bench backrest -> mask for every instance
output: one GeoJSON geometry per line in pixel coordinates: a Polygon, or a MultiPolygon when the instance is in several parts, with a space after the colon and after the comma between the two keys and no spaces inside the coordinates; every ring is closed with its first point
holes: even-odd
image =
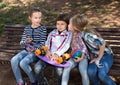
{"type": "Polygon", "coordinates": [[[95,30],[100,33],[105,40],[109,45],[113,51],[114,55],[114,63],[110,72],[110,74],[113,74],[117,76],[118,75],[120,75],[120,68],[119,70],[120,66],[120,28],[96,28],[95,30]]]}
{"type": "MultiPolygon", "coordinates": [[[[9,63],[9,60],[17,53],[21,50],[22,50],[22,48],[19,44],[21,37],[21,36],[23,32],[24,26],[14,25],[12,26],[11,24],[10,26],[9,25],[5,26],[5,27],[4,31],[0,37],[0,63],[5,64],[5,63],[9,63]]],[[[109,44],[113,51],[114,55],[114,63],[110,72],[110,74],[115,75],[120,75],[120,68],[119,70],[120,66],[120,28],[95,28],[95,30],[99,32],[107,42],[109,44]]],[[[48,33],[54,29],[56,28],[52,26],[47,26],[47,29],[48,33]]]]}

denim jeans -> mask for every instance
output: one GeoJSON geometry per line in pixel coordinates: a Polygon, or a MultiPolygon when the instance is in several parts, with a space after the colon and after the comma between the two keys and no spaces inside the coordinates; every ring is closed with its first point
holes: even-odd
{"type": "Polygon", "coordinates": [[[24,82],[22,78],[22,77],[21,73],[20,68],[27,74],[31,82],[34,82],[36,80],[35,77],[35,76],[29,64],[37,60],[38,59],[35,55],[34,53],[29,52],[25,50],[23,50],[20,52],[11,59],[11,64],[13,72],[17,81],[17,83],[19,83],[24,82]]]}
{"type": "Polygon", "coordinates": [[[102,66],[104,67],[98,68],[95,63],[93,63],[89,64],[88,68],[88,72],[90,80],[92,81],[93,85],[100,85],[100,81],[101,81],[106,85],[116,85],[114,81],[108,76],[108,73],[113,63],[113,56],[109,54],[104,54],[101,60],[100,59],[100,64],[104,65],[102,66]]]}
{"type": "MultiPolygon", "coordinates": [[[[88,59],[86,58],[84,59],[78,63],[74,62],[71,58],[70,61],[69,59],[70,65],[71,66],[64,68],[62,78],[62,84],[60,85],[68,85],[69,78],[70,74],[70,72],[76,65],[77,67],[77,63],[78,65],[79,71],[81,75],[82,79],[82,85],[89,85],[89,80],[87,72],[88,64],[88,59]]],[[[77,77],[77,76],[76,75],[76,77],[77,77]]]]}
{"type": "MultiPolygon", "coordinates": [[[[35,68],[36,79],[37,77],[38,82],[41,82],[39,81],[40,79],[40,75],[41,73],[48,64],[43,61],[39,60],[35,65],[34,70],[35,68]]],[[[61,81],[63,70],[63,68],[59,67],[55,67],[56,73],[56,85],[61,85],[61,81]]]]}

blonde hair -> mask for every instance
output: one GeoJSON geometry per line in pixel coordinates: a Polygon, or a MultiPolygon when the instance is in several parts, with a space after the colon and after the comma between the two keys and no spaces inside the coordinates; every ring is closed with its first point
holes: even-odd
{"type": "Polygon", "coordinates": [[[87,19],[84,18],[86,17],[84,17],[79,14],[76,15],[75,14],[72,18],[71,16],[72,25],[76,27],[78,29],[74,30],[77,31],[80,32],[78,31],[83,31],[84,27],[86,27],[88,23],[87,19]]]}
{"type": "Polygon", "coordinates": [[[102,36],[100,34],[93,29],[89,27],[88,26],[88,21],[86,17],[82,15],[78,14],[77,14],[72,17],[71,18],[72,25],[76,27],[77,29],[74,30],[77,32],[82,32],[80,31],[90,32],[99,36],[102,36]]]}

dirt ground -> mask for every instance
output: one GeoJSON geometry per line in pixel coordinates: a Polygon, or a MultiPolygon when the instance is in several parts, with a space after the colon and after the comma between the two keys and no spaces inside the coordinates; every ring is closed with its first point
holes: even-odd
{"type": "MultiPolygon", "coordinates": [[[[0,65],[0,85],[16,85],[16,81],[14,76],[10,65],[0,65]]],[[[69,85],[82,85],[82,81],[79,73],[77,69],[75,67],[75,69],[71,71],[69,83],[69,85]]],[[[57,85],[55,84],[55,80],[54,69],[53,71],[54,67],[50,66],[46,68],[45,71],[45,75],[48,80],[49,84],[50,85],[57,85]]],[[[23,75],[25,81],[28,82],[30,82],[27,80],[29,80],[27,76],[23,73],[24,77],[23,75]]],[[[118,85],[120,85],[120,78],[116,78],[119,80],[115,80],[117,84],[118,85]]],[[[30,85],[30,83],[26,84],[29,85],[30,85]]],[[[115,79],[115,77],[112,78],[115,79]]],[[[101,85],[103,85],[102,83],[101,85]]]]}
{"type": "MultiPolygon", "coordinates": [[[[14,76],[10,65],[0,65],[0,85],[16,85],[16,81],[14,76]]],[[[51,66],[47,68],[46,67],[45,74],[45,75],[49,82],[49,85],[55,85],[55,79],[54,70],[51,70],[55,68],[51,66]]],[[[72,73],[71,78],[69,84],[70,85],[82,85],[80,79],[81,81],[80,74],[78,72],[78,70],[76,73],[72,73]],[[76,77],[75,75],[76,75],[80,75],[76,77]],[[73,78],[75,79],[72,79],[73,78]]],[[[23,72],[24,78],[24,79],[27,83],[28,82],[28,78],[23,72]]],[[[30,85],[29,83],[28,85],[30,85]]]]}

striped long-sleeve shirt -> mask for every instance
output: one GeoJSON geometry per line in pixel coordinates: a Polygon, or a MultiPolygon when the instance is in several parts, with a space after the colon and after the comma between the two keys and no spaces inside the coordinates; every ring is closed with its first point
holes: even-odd
{"type": "Polygon", "coordinates": [[[36,48],[41,48],[41,45],[42,47],[45,43],[47,35],[47,31],[45,26],[40,26],[36,28],[32,28],[31,26],[26,26],[24,29],[24,30],[20,43],[20,45],[25,46],[26,46],[25,39],[28,38],[32,38],[33,39],[31,43],[30,44],[36,48]]]}

